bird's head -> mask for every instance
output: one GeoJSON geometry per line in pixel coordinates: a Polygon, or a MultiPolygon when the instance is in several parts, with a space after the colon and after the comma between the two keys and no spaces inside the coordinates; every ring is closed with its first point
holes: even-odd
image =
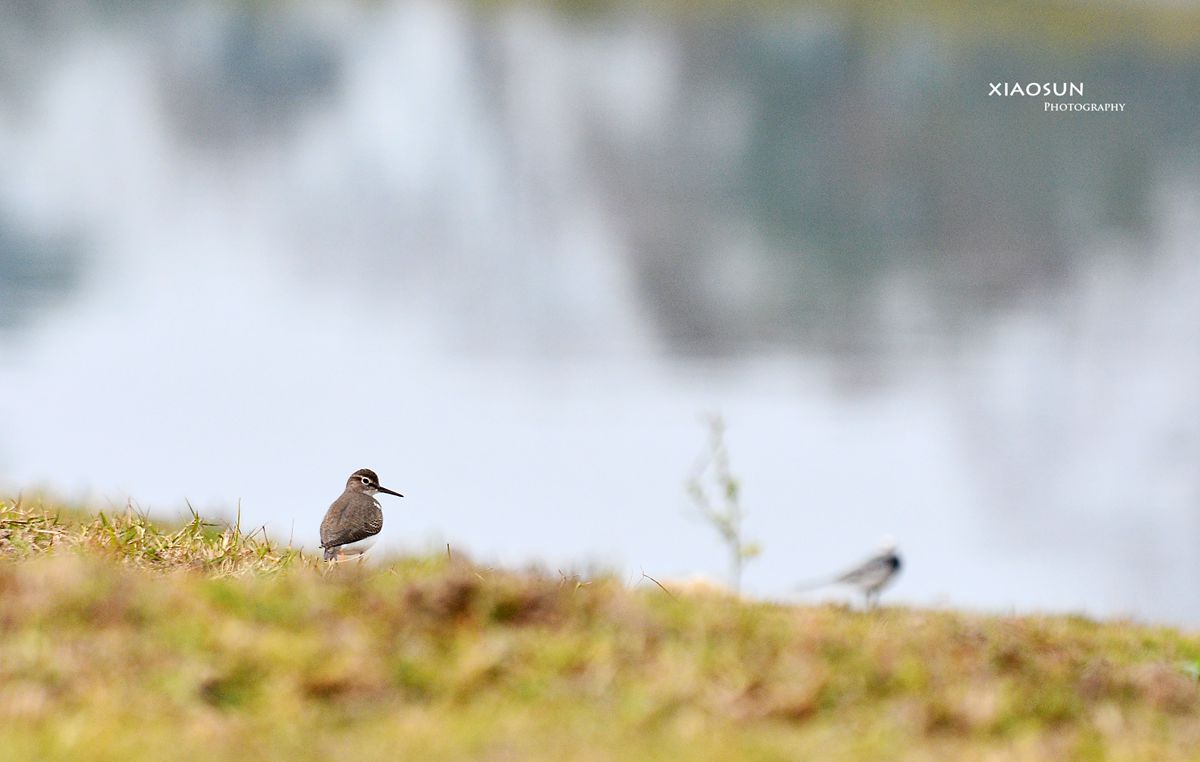
{"type": "Polygon", "coordinates": [[[380,492],[403,498],[401,494],[381,486],[377,474],[369,469],[358,469],[347,479],[346,492],[360,492],[372,495],[380,492]]]}

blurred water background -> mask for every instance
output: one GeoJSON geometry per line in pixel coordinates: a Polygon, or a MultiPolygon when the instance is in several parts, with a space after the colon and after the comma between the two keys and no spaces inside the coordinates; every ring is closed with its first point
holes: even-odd
{"type": "Polygon", "coordinates": [[[185,504],[231,516],[313,548],[320,518],[354,468],[373,467],[405,500],[385,498],[384,548],[419,551],[447,542],[486,561],[577,568],[589,562],[662,578],[726,572],[717,537],[693,516],[683,486],[705,444],[704,412],[724,415],[734,470],[743,479],[747,534],[765,547],[744,578],[753,595],[786,596],[792,584],[859,560],[885,532],[897,536],[909,564],[888,600],[1006,610],[1052,609],[1200,624],[1200,213],[1200,13],[1185,3],[869,2],[686,6],[321,2],[6,0],[0,3],[0,493],[46,491],[103,507],[133,499],[156,515],[177,515],[185,504]],[[988,98],[990,81],[1083,81],[1085,102],[1126,102],[1124,114],[1043,113],[1041,98],[988,98]]]}

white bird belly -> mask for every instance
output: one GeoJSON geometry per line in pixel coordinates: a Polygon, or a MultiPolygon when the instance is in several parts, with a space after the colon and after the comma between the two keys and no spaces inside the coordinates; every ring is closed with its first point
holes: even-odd
{"type": "Polygon", "coordinates": [[[358,555],[364,553],[368,550],[375,544],[376,538],[372,537],[339,546],[335,549],[338,553],[348,555],[358,555]]]}

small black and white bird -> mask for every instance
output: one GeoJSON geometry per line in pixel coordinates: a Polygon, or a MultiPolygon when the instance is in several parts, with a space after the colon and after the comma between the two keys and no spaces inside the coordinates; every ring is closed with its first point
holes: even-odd
{"type": "Polygon", "coordinates": [[[404,497],[399,493],[380,486],[377,474],[369,469],[360,469],[348,477],[344,493],[331,504],[321,524],[320,531],[321,543],[326,561],[340,560],[343,555],[360,555],[368,549],[383,526],[383,515],[381,505],[373,496],[380,492],[400,497],[404,497]]]}
{"type": "Polygon", "coordinates": [[[836,584],[844,584],[856,587],[865,595],[867,609],[873,609],[878,603],[880,592],[893,581],[902,568],[902,562],[894,541],[889,538],[885,538],[876,554],[859,565],[844,572],[834,578],[800,586],[799,590],[810,590],[836,584]]]}

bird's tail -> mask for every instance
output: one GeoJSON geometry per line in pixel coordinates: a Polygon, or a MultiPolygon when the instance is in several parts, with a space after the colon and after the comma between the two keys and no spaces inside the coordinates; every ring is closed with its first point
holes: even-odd
{"type": "Polygon", "coordinates": [[[824,577],[826,578],[814,579],[800,583],[792,587],[794,592],[808,592],[833,585],[837,584],[839,580],[836,578],[824,577]]]}

